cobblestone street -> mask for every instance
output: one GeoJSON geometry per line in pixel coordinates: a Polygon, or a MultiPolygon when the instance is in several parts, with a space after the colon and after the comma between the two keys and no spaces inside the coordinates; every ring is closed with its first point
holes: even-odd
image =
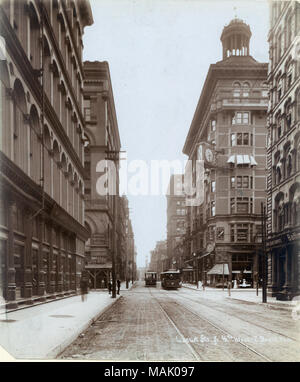
{"type": "Polygon", "coordinates": [[[58,357],[62,359],[134,360],[231,361],[299,361],[300,357],[299,344],[299,321],[294,320],[288,311],[271,310],[264,306],[226,299],[214,301],[202,297],[195,291],[182,288],[178,290],[162,290],[159,283],[156,288],[147,288],[140,282],[130,291],[124,292],[122,298],[109,310],[105,312],[102,316],[58,357]]]}

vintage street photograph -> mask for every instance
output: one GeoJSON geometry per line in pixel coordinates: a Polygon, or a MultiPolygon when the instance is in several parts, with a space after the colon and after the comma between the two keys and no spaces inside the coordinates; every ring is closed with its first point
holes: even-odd
{"type": "Polygon", "coordinates": [[[271,0],[0,0],[0,362],[38,361],[43,360],[61,363],[101,361],[113,365],[102,375],[134,378],[147,375],[139,369],[130,368],[130,363],[171,362],[176,369],[148,368],[148,376],[193,376],[188,363],[297,363],[300,358],[300,2],[271,0]],[[128,366],[113,368],[122,361],[128,366]]]}

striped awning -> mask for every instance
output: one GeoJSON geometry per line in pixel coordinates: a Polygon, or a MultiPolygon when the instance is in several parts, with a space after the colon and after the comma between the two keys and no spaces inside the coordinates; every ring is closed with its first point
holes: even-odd
{"type": "Polygon", "coordinates": [[[240,165],[245,164],[249,164],[252,166],[258,165],[255,159],[252,155],[247,155],[233,154],[235,155],[231,155],[227,161],[227,163],[231,163],[240,165]]]}

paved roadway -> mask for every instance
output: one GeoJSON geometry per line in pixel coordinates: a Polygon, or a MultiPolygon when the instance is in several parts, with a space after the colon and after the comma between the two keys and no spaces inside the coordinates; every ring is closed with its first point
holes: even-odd
{"type": "Polygon", "coordinates": [[[139,282],[129,291],[124,291],[122,298],[63,352],[58,358],[63,359],[131,360],[163,361],[256,361],[260,362],[281,361],[300,361],[300,322],[293,319],[290,312],[269,309],[266,307],[228,299],[214,301],[201,297],[197,291],[184,288],[177,290],[162,290],[159,283],[156,288],[145,287],[143,282],[139,282]]]}

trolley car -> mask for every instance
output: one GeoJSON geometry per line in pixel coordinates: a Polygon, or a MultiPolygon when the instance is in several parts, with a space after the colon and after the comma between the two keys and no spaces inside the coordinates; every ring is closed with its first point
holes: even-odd
{"type": "Polygon", "coordinates": [[[163,272],[160,274],[161,280],[161,284],[162,288],[167,289],[175,289],[180,288],[182,283],[181,280],[181,276],[179,271],[175,270],[170,270],[163,272]]]}
{"type": "Polygon", "coordinates": [[[155,272],[149,271],[145,273],[145,286],[156,286],[157,278],[157,273],[155,272]]]}

